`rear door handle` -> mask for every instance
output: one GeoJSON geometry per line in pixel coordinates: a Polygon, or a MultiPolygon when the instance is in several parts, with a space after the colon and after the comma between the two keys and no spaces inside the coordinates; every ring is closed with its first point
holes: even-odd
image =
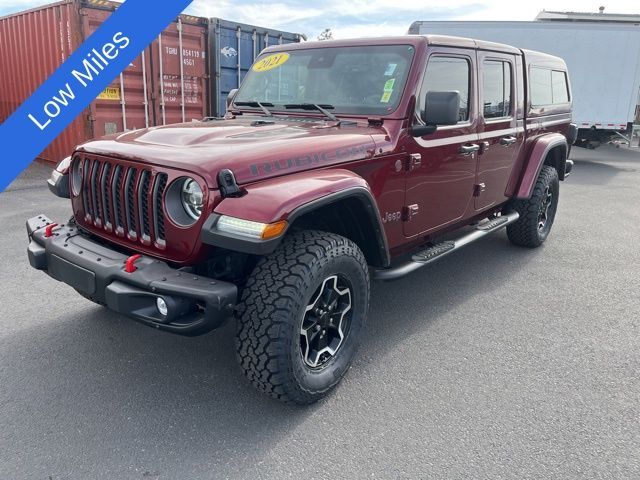
{"type": "Polygon", "coordinates": [[[463,154],[464,155],[471,155],[471,154],[480,150],[480,145],[476,144],[471,144],[469,145],[462,145],[460,148],[459,153],[463,154]]]}
{"type": "Polygon", "coordinates": [[[508,136],[506,137],[502,137],[500,140],[500,144],[504,146],[509,146],[517,142],[517,138],[512,136],[508,136]]]}

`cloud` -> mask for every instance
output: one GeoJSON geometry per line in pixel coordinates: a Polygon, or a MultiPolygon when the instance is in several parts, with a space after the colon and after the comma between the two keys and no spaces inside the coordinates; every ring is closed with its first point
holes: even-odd
{"type": "Polygon", "coordinates": [[[200,16],[209,17],[219,17],[244,23],[249,23],[266,26],[275,24],[284,25],[319,17],[323,14],[323,9],[319,8],[310,8],[302,5],[298,6],[285,3],[272,3],[267,6],[261,3],[243,3],[239,2],[200,0],[196,0],[189,9],[189,13],[200,16]]]}
{"type": "Polygon", "coordinates": [[[332,29],[334,38],[339,39],[369,37],[402,35],[406,33],[409,25],[405,22],[383,22],[381,23],[371,23],[350,25],[346,24],[336,26],[332,29]]]}
{"type": "MultiPolygon", "coordinates": [[[[429,0],[416,0],[392,3],[388,0],[327,0],[313,4],[299,0],[281,0],[273,4],[266,4],[253,0],[195,0],[190,10],[195,15],[212,16],[306,34],[313,40],[324,28],[332,28],[335,38],[350,38],[356,36],[400,35],[405,33],[412,22],[418,20],[533,20],[542,9],[561,11],[586,11],[597,12],[602,0],[530,0],[526,2],[515,2],[511,0],[448,0],[444,2],[429,0]]],[[[623,0],[607,0],[607,13],[638,13],[637,1],[623,0]]]]}
{"type": "MultiPolygon", "coordinates": [[[[525,2],[516,2],[512,0],[449,0],[445,2],[433,0],[418,0],[391,2],[387,0],[327,0],[313,3],[301,0],[278,0],[274,3],[264,3],[258,0],[194,0],[185,13],[206,17],[215,17],[282,30],[306,34],[312,41],[324,28],[332,28],[335,38],[349,38],[361,36],[402,35],[414,20],[533,20],[539,11],[545,9],[559,11],[584,11],[597,12],[602,0],[529,0],[525,2]]],[[[46,4],[43,0],[0,0],[0,15],[11,13],[46,4]]],[[[639,13],[637,0],[607,0],[606,11],[612,13],[639,13]]]]}
{"type": "Polygon", "coordinates": [[[477,11],[482,8],[475,0],[453,0],[445,7],[430,0],[417,0],[392,5],[386,0],[327,0],[319,4],[311,4],[297,0],[282,0],[268,5],[254,0],[237,0],[232,2],[228,0],[195,0],[189,10],[191,14],[209,17],[219,17],[235,21],[306,34],[313,40],[324,28],[332,28],[335,38],[351,38],[357,36],[400,35],[405,33],[412,21],[418,18],[445,19],[471,11],[477,11]]]}
{"type": "Polygon", "coordinates": [[[0,16],[8,15],[9,14],[18,12],[36,7],[44,4],[44,2],[36,0],[3,0],[0,6],[0,16]]]}

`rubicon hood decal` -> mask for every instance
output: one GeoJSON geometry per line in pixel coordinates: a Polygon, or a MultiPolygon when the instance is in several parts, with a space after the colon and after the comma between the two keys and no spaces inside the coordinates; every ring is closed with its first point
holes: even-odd
{"type": "Polygon", "coordinates": [[[316,167],[327,164],[344,162],[364,158],[372,155],[375,145],[371,142],[351,147],[343,147],[336,150],[323,151],[296,156],[282,160],[277,160],[269,162],[262,162],[251,164],[249,168],[251,176],[262,176],[267,175],[273,172],[289,170],[297,170],[316,167]]]}
{"type": "Polygon", "coordinates": [[[324,119],[299,120],[269,118],[269,124],[255,122],[265,117],[249,117],[241,119],[198,122],[138,130],[89,142],[81,146],[79,150],[97,154],[118,156],[137,161],[180,169],[198,174],[205,179],[211,188],[217,188],[216,173],[225,168],[234,171],[239,185],[260,179],[368,158],[374,155],[376,146],[372,135],[381,133],[381,128],[352,123],[342,126],[327,128],[324,119]]]}

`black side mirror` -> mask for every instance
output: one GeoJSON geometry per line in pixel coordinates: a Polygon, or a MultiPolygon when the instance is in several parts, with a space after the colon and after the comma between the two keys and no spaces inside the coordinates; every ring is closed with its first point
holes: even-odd
{"type": "Polygon", "coordinates": [[[438,126],[447,125],[454,125],[459,121],[460,101],[460,96],[458,91],[428,91],[425,97],[425,104],[423,109],[420,113],[421,118],[425,124],[419,124],[413,125],[410,129],[410,134],[415,137],[421,137],[432,133],[436,131],[438,126]]]}
{"type": "Polygon", "coordinates": [[[233,99],[238,91],[238,89],[236,88],[231,90],[230,90],[227,96],[226,101],[226,105],[227,109],[229,108],[233,100],[233,99]]]}
{"type": "Polygon", "coordinates": [[[423,113],[423,120],[428,125],[454,125],[459,122],[460,112],[460,95],[458,91],[428,91],[425,97],[425,107],[423,113]]]}
{"type": "Polygon", "coordinates": [[[420,137],[428,135],[434,133],[437,129],[437,125],[428,125],[416,124],[412,125],[409,132],[411,136],[416,137],[420,137]]]}

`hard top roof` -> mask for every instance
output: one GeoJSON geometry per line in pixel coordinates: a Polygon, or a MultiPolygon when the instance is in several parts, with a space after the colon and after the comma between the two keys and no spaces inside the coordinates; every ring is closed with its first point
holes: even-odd
{"type": "Polygon", "coordinates": [[[317,41],[278,45],[267,47],[264,52],[300,50],[333,47],[347,47],[393,45],[412,45],[416,47],[421,44],[492,51],[517,55],[524,55],[537,61],[546,60],[553,63],[564,63],[561,58],[541,52],[520,49],[514,46],[469,38],[443,35],[408,35],[349,39],[317,41]]]}

